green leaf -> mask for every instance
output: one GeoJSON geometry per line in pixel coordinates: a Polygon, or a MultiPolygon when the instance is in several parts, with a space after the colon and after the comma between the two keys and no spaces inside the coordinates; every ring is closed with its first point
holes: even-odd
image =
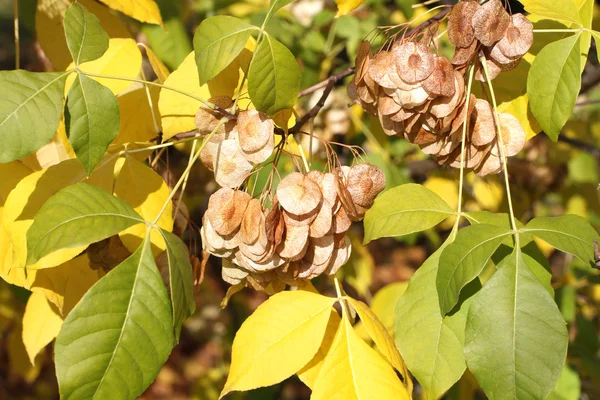
{"type": "Polygon", "coordinates": [[[407,366],[425,390],[426,399],[437,399],[456,382],[460,379],[466,367],[463,351],[465,320],[470,301],[463,302],[459,310],[451,316],[442,317],[439,304],[435,283],[440,256],[448,241],[432,254],[412,277],[405,293],[400,297],[396,307],[395,316],[395,336],[396,344],[407,366]]]}
{"type": "Polygon", "coordinates": [[[270,8],[268,12],[268,16],[265,19],[265,21],[268,21],[268,18],[273,15],[282,8],[293,2],[295,0],[271,0],[270,3],[270,8]]]}
{"type": "Polygon", "coordinates": [[[79,183],[65,187],[47,200],[37,213],[32,224],[27,233],[27,265],[31,265],[46,255],[58,250],[94,243],[114,235],[127,228],[136,224],[145,222],[127,203],[97,187],[84,183],[79,183]]]}
{"type": "MultiPolygon", "coordinates": [[[[595,31],[591,31],[591,35],[592,35],[595,41],[597,49],[600,45],[600,32],[595,31]]],[[[598,61],[600,62],[600,52],[597,52],[598,61]]]]}
{"type": "Polygon", "coordinates": [[[56,131],[62,115],[62,106],[65,81],[69,72],[55,73],[37,73],[20,70],[14,71],[0,71],[0,121],[0,163],[6,163],[23,157],[37,150],[46,144],[52,137],[56,131]]]}
{"type": "Polygon", "coordinates": [[[575,400],[580,399],[581,391],[581,382],[578,373],[567,365],[565,365],[555,387],[547,398],[546,400],[575,400]]]}
{"type": "Polygon", "coordinates": [[[493,254],[503,241],[505,237],[511,235],[512,231],[508,229],[486,224],[467,226],[459,231],[453,243],[447,246],[441,255],[437,275],[436,284],[442,315],[447,314],[458,301],[459,295],[463,287],[477,277],[482,271],[493,254]]]}
{"type": "Polygon", "coordinates": [[[178,16],[164,21],[164,28],[159,25],[153,24],[143,24],[141,31],[147,38],[150,46],[160,60],[164,62],[166,66],[173,70],[177,69],[189,53],[193,50],[191,42],[187,32],[186,27],[182,20],[178,16]]]}
{"type": "MultiPolygon", "coordinates": [[[[510,220],[510,216],[506,213],[494,213],[486,211],[475,211],[473,212],[465,213],[464,215],[471,225],[478,224],[488,224],[507,229],[512,229],[510,220]]],[[[521,235],[520,241],[522,246],[534,239],[528,235],[521,235]]],[[[503,244],[513,248],[513,240],[510,235],[503,240],[503,244]]],[[[517,229],[521,228],[524,226],[519,220],[515,220],[517,229]]]]}
{"type": "Polygon", "coordinates": [[[565,322],[552,298],[526,264],[518,248],[512,255],[504,260],[499,269],[485,285],[472,301],[468,314],[465,336],[465,356],[468,367],[476,377],[478,382],[490,399],[545,399],[554,386],[560,374],[565,359],[568,341],[568,336],[565,322]]]}
{"type": "Polygon", "coordinates": [[[194,36],[193,43],[195,54],[195,60],[198,68],[200,84],[201,86],[213,78],[233,61],[244,48],[253,30],[258,30],[257,27],[237,18],[229,16],[216,16],[204,19],[197,29],[194,36]]]}
{"type": "Polygon", "coordinates": [[[405,184],[389,190],[379,196],[376,200],[372,208],[368,210],[364,218],[365,236],[365,243],[383,237],[395,237],[426,230],[436,225],[446,218],[455,214],[451,207],[435,193],[419,184],[405,184]]]}
{"type": "Polygon", "coordinates": [[[168,357],[174,344],[171,309],[167,292],[152,255],[149,237],[145,239],[141,247],[132,255],[93,286],[66,318],[56,341],[55,350],[55,362],[61,398],[71,400],[86,399],[135,399],[151,384],[168,357]]]}
{"type": "Polygon", "coordinates": [[[535,59],[529,72],[527,83],[527,91],[532,112],[546,133],[552,140],[556,141],[562,128],[570,117],[574,108],[581,85],[580,33],[552,43],[543,48],[535,59]]]}
{"type": "Polygon", "coordinates": [[[248,75],[248,89],[251,100],[257,109],[269,115],[273,115],[280,110],[290,108],[296,103],[300,85],[301,75],[297,62],[293,54],[282,44],[264,32],[261,40],[258,44],[250,65],[248,75]]]}
{"type": "Polygon", "coordinates": [[[106,152],[110,143],[118,136],[120,124],[120,114],[118,101],[110,89],[82,74],[78,74],[71,87],[68,94],[65,111],[65,124],[67,135],[77,157],[81,162],[89,177],[106,152]]]}
{"type": "Polygon", "coordinates": [[[574,215],[565,215],[556,217],[537,217],[530,221],[520,232],[525,233],[529,233],[545,241],[556,248],[567,253],[572,254],[584,262],[594,266],[594,240],[600,242],[600,236],[586,219],[582,217],[574,215]]]}
{"type": "Polygon", "coordinates": [[[567,21],[581,25],[582,22],[578,11],[574,3],[570,0],[520,0],[528,12],[539,16],[555,20],[567,21]]]}
{"type": "Polygon", "coordinates": [[[189,255],[184,244],[179,237],[162,229],[160,231],[165,241],[167,251],[169,267],[170,290],[175,338],[178,339],[181,327],[186,318],[193,314],[196,306],[194,298],[193,287],[193,279],[192,266],[189,260],[189,255]]]}
{"type": "Polygon", "coordinates": [[[76,65],[97,59],[101,57],[109,47],[109,37],[107,33],[101,25],[98,18],[84,7],[78,3],[73,3],[67,9],[64,16],[64,27],[67,45],[76,65]]]}

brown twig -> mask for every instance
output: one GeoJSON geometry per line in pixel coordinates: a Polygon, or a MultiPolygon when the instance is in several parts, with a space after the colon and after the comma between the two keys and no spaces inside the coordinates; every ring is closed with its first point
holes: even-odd
{"type": "Polygon", "coordinates": [[[590,144],[574,139],[565,136],[561,134],[558,138],[558,141],[566,143],[595,157],[600,158],[600,148],[594,146],[590,144]]]}

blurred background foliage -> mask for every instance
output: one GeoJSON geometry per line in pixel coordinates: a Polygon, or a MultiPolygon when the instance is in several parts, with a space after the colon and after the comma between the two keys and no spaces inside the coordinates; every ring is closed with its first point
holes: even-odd
{"type": "MultiPolygon", "coordinates": [[[[542,134],[532,138],[518,156],[510,159],[509,168],[517,217],[524,222],[536,216],[575,214],[588,218],[596,228],[600,228],[600,103],[589,104],[589,100],[600,100],[600,70],[593,47],[584,74],[580,103],[557,144],[542,134]]],[[[224,310],[219,309],[228,287],[221,279],[219,260],[211,258],[206,269],[203,283],[196,288],[197,312],[185,324],[180,343],[143,399],[216,399],[226,378],[233,337],[243,321],[267,296],[247,289],[234,296],[224,310]]],[[[302,72],[301,90],[351,66],[359,44],[364,38],[377,39],[376,27],[396,25],[419,17],[428,9],[414,0],[369,0],[350,15],[335,19],[336,6],[331,0],[297,0],[270,20],[267,31],[287,46],[296,56],[302,72]]],[[[570,343],[567,365],[550,399],[600,399],[600,274],[571,256],[555,251],[543,243],[537,243],[550,261],[557,303],[569,325],[570,343]]],[[[364,147],[368,161],[384,169],[389,188],[408,182],[421,183],[441,196],[452,207],[456,207],[458,186],[457,171],[440,167],[415,146],[401,139],[387,137],[381,130],[378,121],[365,115],[357,105],[348,108],[349,100],[344,85],[334,90],[312,127],[314,133],[327,140],[364,147]]],[[[351,232],[354,249],[351,260],[343,269],[344,285],[349,294],[364,299],[388,328],[392,329],[395,304],[414,272],[446,237],[454,221],[446,221],[435,229],[399,239],[384,239],[362,246],[362,225],[356,223],[351,232]]],[[[93,0],[81,0],[83,4],[98,15],[112,37],[130,37],[149,46],[172,72],[192,50],[193,31],[204,18],[220,14],[234,15],[260,26],[268,8],[268,0],[157,0],[166,27],[140,23],[112,11],[93,0]]],[[[21,338],[21,319],[29,292],[0,281],[0,399],[58,399],[51,346],[39,355],[34,366],[28,361],[21,338]]],[[[69,0],[20,0],[21,67],[33,71],[65,68],[69,61],[62,33],[61,19],[51,13],[69,0]]],[[[507,206],[500,176],[477,177],[470,173],[465,180],[465,211],[506,212],[507,206]]],[[[210,173],[199,164],[194,171],[184,197],[192,224],[186,238],[200,257],[198,229],[209,196],[216,188],[210,173]]],[[[227,399],[309,399],[310,391],[295,376],[274,387],[230,395],[227,399]]],[[[14,69],[13,0],[0,0],[0,69],[14,69]]],[[[167,182],[174,182],[187,160],[185,146],[167,151],[160,169],[167,182]]],[[[444,397],[450,399],[485,398],[469,372],[444,397]]],[[[323,150],[308,141],[302,145],[312,147],[315,167],[322,161],[323,150]]],[[[309,109],[320,98],[320,91],[301,101],[300,108],[309,109]]],[[[324,279],[314,283],[322,293],[332,293],[330,283],[324,279]]],[[[596,4],[594,28],[600,27],[600,7],[596,4]]],[[[348,161],[353,155],[340,147],[340,159],[348,161]]],[[[280,166],[292,170],[291,160],[283,158],[280,166]]],[[[440,49],[448,47],[447,37],[442,37],[440,49]]],[[[513,11],[523,10],[517,2],[511,2],[513,11]]],[[[148,77],[152,70],[145,64],[148,77]]]]}

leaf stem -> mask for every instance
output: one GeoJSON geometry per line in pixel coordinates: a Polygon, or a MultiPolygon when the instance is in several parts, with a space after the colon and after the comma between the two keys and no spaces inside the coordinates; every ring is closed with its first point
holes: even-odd
{"type": "Polygon", "coordinates": [[[489,73],[485,56],[481,55],[480,60],[490,92],[494,111],[494,118],[496,126],[497,135],[501,158],[503,172],[504,172],[505,183],[511,226],[515,235],[515,246],[519,248],[519,237],[512,203],[512,199],[509,181],[506,156],[505,152],[504,143],[497,107],[497,103],[493,86],[489,77],[489,73]]]}
{"type": "Polygon", "coordinates": [[[584,30],[584,29],[579,28],[581,29],[534,29],[533,32],[536,33],[573,33],[580,32],[584,30]]]}
{"type": "Polygon", "coordinates": [[[15,56],[15,69],[20,69],[20,48],[19,25],[19,0],[13,0],[14,27],[14,34],[15,56]]]}
{"type": "Polygon", "coordinates": [[[347,302],[344,298],[345,295],[341,287],[341,285],[338,278],[334,276],[333,279],[334,285],[336,292],[337,297],[341,305],[343,313],[350,321],[350,313],[347,302]]]}

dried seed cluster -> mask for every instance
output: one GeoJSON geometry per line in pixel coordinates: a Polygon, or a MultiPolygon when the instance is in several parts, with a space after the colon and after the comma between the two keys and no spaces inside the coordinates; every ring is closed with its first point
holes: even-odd
{"type": "MultiPolygon", "coordinates": [[[[431,35],[414,36],[394,43],[390,50],[382,50],[373,55],[369,42],[364,42],[359,46],[354,79],[348,87],[349,96],[368,112],[377,115],[386,134],[400,136],[420,146],[425,153],[436,156],[440,164],[460,167],[463,124],[468,120],[465,148],[464,167],[473,169],[479,175],[501,172],[501,154],[493,111],[488,101],[467,94],[465,86],[465,73],[469,65],[476,63],[475,78],[486,81],[477,54],[484,54],[492,80],[501,72],[514,68],[530,47],[533,39],[532,24],[521,14],[509,15],[499,0],[491,0],[483,5],[474,0],[462,0],[454,7],[450,15],[448,30],[451,42],[456,46],[454,57],[450,60],[433,52],[430,47],[431,35]]],[[[499,120],[506,156],[512,156],[519,152],[525,144],[525,133],[519,121],[510,114],[500,113],[499,120]]]]}
{"type": "Polygon", "coordinates": [[[224,187],[210,197],[207,211],[204,216],[201,234],[204,248],[212,254],[223,258],[222,278],[230,284],[243,283],[258,290],[273,292],[281,291],[287,285],[302,285],[304,281],[323,274],[333,274],[350,258],[351,246],[347,233],[352,221],[361,220],[366,212],[373,204],[375,198],[385,187],[385,177],[380,169],[367,163],[350,167],[342,167],[328,173],[311,170],[307,175],[296,172],[287,175],[279,184],[270,209],[266,209],[259,199],[253,198],[246,192],[224,187]]]}

